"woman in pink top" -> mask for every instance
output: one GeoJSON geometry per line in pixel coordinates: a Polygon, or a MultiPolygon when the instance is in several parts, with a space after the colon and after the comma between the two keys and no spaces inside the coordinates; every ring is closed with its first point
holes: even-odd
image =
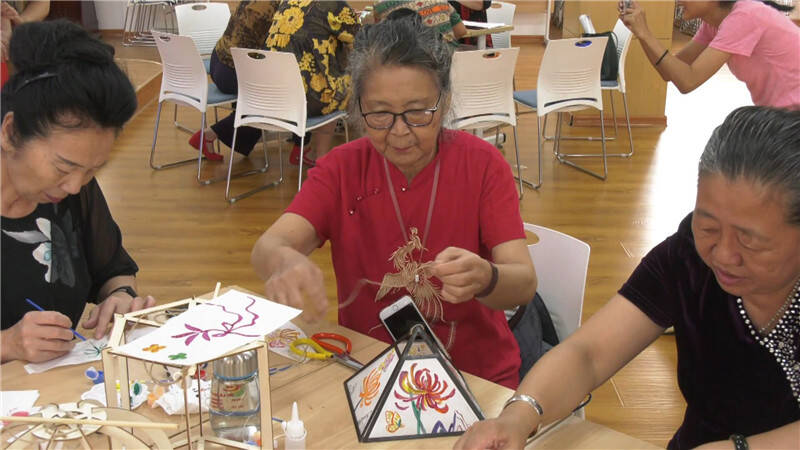
{"type": "Polygon", "coordinates": [[[640,40],[647,56],[664,80],[673,82],[682,93],[690,92],[705,82],[727,62],[732,73],[740,80],[746,82],[754,105],[790,108],[800,108],[800,28],[781,12],[793,9],[770,1],[764,2],[749,0],[719,1],[679,0],[678,4],[683,7],[683,19],[701,18],[702,24],[692,41],[676,54],[672,55],[649,30],[643,8],[635,2],[621,11],[620,18],[640,40]]]}

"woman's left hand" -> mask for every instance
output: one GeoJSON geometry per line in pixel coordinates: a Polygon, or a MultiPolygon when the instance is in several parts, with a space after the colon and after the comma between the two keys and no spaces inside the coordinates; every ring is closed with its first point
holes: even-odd
{"type": "Polygon", "coordinates": [[[488,261],[467,250],[455,247],[448,247],[437,255],[434,261],[435,263],[431,269],[431,274],[440,279],[442,283],[441,295],[444,300],[453,303],[461,303],[472,299],[488,285],[491,280],[492,270],[488,261]]]}
{"type": "Polygon", "coordinates": [[[105,335],[108,325],[113,319],[114,313],[124,314],[146,308],[155,306],[156,302],[155,298],[151,296],[133,298],[126,293],[117,291],[111,294],[101,303],[94,308],[90,313],[89,318],[84,321],[83,327],[87,329],[95,328],[94,339],[100,339],[105,335]]]}

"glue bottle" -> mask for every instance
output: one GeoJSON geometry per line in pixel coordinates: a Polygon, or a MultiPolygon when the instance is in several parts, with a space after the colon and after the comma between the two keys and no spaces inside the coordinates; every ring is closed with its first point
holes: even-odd
{"type": "Polygon", "coordinates": [[[285,433],[285,450],[305,450],[305,440],[307,433],[303,421],[299,419],[297,402],[293,402],[291,420],[282,422],[282,427],[285,433]]]}
{"type": "Polygon", "coordinates": [[[255,351],[247,351],[213,361],[213,376],[211,386],[210,421],[213,430],[217,436],[243,442],[255,432],[260,430],[260,405],[257,355],[255,351]]]}

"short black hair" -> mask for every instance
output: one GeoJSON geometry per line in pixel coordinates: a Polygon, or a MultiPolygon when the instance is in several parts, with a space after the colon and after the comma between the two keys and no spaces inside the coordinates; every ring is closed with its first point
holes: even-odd
{"type": "Polygon", "coordinates": [[[137,104],[135,92],[130,80],[115,62],[113,47],[91,36],[81,27],[64,19],[44,22],[33,22],[21,25],[14,29],[9,46],[10,59],[17,72],[3,85],[0,108],[3,120],[8,112],[14,112],[14,125],[12,141],[15,145],[21,145],[35,137],[46,137],[55,128],[78,128],[94,126],[119,130],[134,114],[137,104]]]}

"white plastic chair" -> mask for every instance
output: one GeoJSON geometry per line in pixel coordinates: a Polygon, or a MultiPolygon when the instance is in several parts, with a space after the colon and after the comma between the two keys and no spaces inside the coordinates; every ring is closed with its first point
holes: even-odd
{"type": "Polygon", "coordinates": [[[625,66],[627,55],[631,45],[632,39],[632,32],[626,27],[622,21],[618,19],[615,25],[613,32],[617,38],[618,74],[618,79],[615,81],[601,81],[601,89],[609,91],[609,97],[612,108],[612,112],[615,132],[615,139],[618,135],[618,129],[615,108],[613,100],[613,91],[618,91],[622,95],[626,118],[630,149],[629,153],[609,154],[609,156],[614,156],[631,157],[634,153],[634,146],[632,136],[626,91],[625,74],[625,66]]]}
{"type": "MultiPolygon", "coordinates": [[[[486,10],[487,18],[487,22],[494,23],[501,23],[509,25],[512,25],[515,13],[516,5],[511,3],[497,1],[493,1],[491,7],[486,10]]],[[[491,34],[493,48],[511,48],[511,34],[509,30],[505,32],[491,34]]]]}
{"type": "Polygon", "coordinates": [[[230,9],[227,3],[218,3],[210,2],[206,3],[189,3],[176,6],[175,11],[179,35],[192,37],[201,56],[206,57],[212,53],[217,42],[223,35],[227,27],[230,16],[230,9]]]}
{"type": "MultiPolygon", "coordinates": [[[[525,230],[536,235],[539,241],[528,246],[529,253],[536,270],[538,283],[537,291],[544,301],[552,320],[560,343],[580,327],[590,252],[589,244],[558,231],[532,224],[524,223],[525,230]]],[[[585,413],[581,408],[576,414],[583,419],[585,413]]]]}
{"type": "Polygon", "coordinates": [[[554,40],[549,41],[545,50],[537,80],[537,90],[515,91],[514,98],[516,102],[536,111],[537,115],[539,170],[538,188],[542,182],[541,160],[542,156],[542,144],[541,119],[551,112],[558,112],[554,149],[557,160],[605,181],[607,177],[607,160],[604,127],[601,127],[602,138],[600,139],[602,154],[593,154],[585,156],[602,156],[603,174],[601,175],[576,164],[572,161],[566,159],[567,156],[582,156],[560,154],[561,127],[562,123],[561,113],[591,108],[599,110],[601,124],[604,120],[600,79],[602,59],[608,37],[591,37],[554,40]]]}
{"type": "Polygon", "coordinates": [[[560,342],[562,342],[580,326],[585,287],[590,251],[589,245],[573,237],[552,229],[532,224],[525,223],[524,228],[538,237],[539,241],[527,247],[536,269],[538,284],[537,291],[543,299],[552,319],[560,342]]]}
{"type": "MultiPolygon", "coordinates": [[[[153,169],[158,170],[192,162],[195,158],[159,165],[155,164],[155,156],[161,109],[164,103],[168,101],[173,103],[191,107],[201,112],[201,129],[200,142],[204,142],[203,134],[207,124],[206,111],[208,107],[231,103],[236,100],[236,96],[220,92],[213,82],[209,80],[193,41],[190,37],[152,31],[162,62],[162,77],[158,108],[150,157],[150,165],[153,169]]],[[[201,180],[201,173],[203,154],[198,150],[198,171],[197,176],[198,182],[207,184],[206,180],[201,180]]]]}
{"type": "MultiPolygon", "coordinates": [[[[298,63],[293,53],[236,48],[232,48],[231,52],[236,69],[239,89],[239,98],[237,102],[235,127],[246,125],[268,131],[288,131],[301,137],[298,182],[298,192],[301,187],[304,149],[304,135],[308,132],[337,120],[345,119],[347,114],[344,110],[317,117],[307,117],[307,105],[305,91],[298,63]]],[[[233,165],[229,164],[228,186],[226,188],[226,199],[230,200],[230,176],[233,165]]],[[[237,199],[264,189],[280,182],[280,181],[241,195],[237,199]]],[[[344,121],[346,140],[350,139],[346,121],[344,121]]]]}
{"type": "MultiPolygon", "coordinates": [[[[219,40],[223,35],[227,27],[230,16],[230,7],[225,3],[202,2],[204,3],[189,3],[175,6],[175,16],[179,35],[191,37],[194,41],[203,63],[206,73],[210,73],[210,56],[219,40]]],[[[190,133],[194,132],[178,122],[176,105],[173,115],[173,120],[177,128],[190,133]]],[[[216,148],[219,149],[219,143],[216,148]]]]}
{"type": "MultiPolygon", "coordinates": [[[[622,21],[618,19],[613,32],[616,38],[616,46],[619,70],[617,80],[613,81],[601,80],[601,90],[609,92],[609,99],[611,106],[615,133],[613,137],[605,137],[606,141],[613,141],[617,139],[618,135],[618,128],[615,108],[615,104],[613,100],[613,91],[617,91],[622,94],[627,126],[629,141],[629,147],[630,151],[625,153],[608,153],[607,156],[618,157],[632,157],[634,153],[634,148],[631,130],[630,120],[625,85],[625,64],[628,51],[630,47],[632,34],[622,21]]],[[[590,141],[600,139],[597,137],[562,137],[562,140],[588,140],[590,141]]],[[[564,156],[590,156],[583,154],[564,154],[564,156]]],[[[549,136],[545,135],[545,140],[553,140],[555,136],[549,136]]],[[[544,123],[544,128],[546,128],[546,117],[544,123]]]]}
{"type": "MultiPolygon", "coordinates": [[[[514,131],[517,166],[519,170],[519,153],[516,126],[516,115],[513,94],[513,79],[519,48],[501,48],[459,52],[455,52],[452,60],[451,73],[453,97],[452,115],[453,119],[451,126],[456,129],[464,129],[481,130],[496,127],[499,135],[499,127],[503,125],[511,125],[514,131]]],[[[523,179],[519,176],[519,187],[520,199],[523,194],[522,187],[523,179]]]]}

